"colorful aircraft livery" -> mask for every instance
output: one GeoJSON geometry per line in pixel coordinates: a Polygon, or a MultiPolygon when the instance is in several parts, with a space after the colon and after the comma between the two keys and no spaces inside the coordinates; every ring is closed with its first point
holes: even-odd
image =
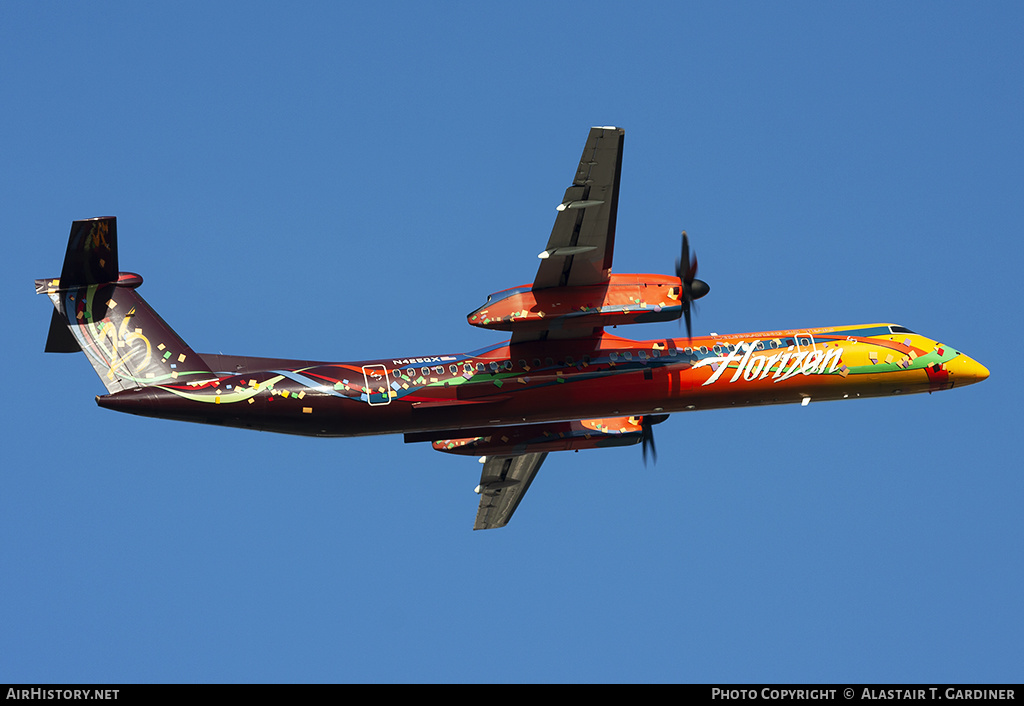
{"type": "Polygon", "coordinates": [[[60,278],[36,280],[36,292],[47,294],[55,305],[46,351],[83,351],[108,391],[96,400],[101,407],[139,415],[292,434],[337,437],[403,432],[406,442],[430,442],[438,451],[481,457],[482,469],[475,529],[502,527],[509,521],[549,452],[642,444],[643,456],[655,452],[652,427],[672,413],[744,406],[860,398],[938,391],[987,379],[987,369],[957,350],[898,325],[886,323],[691,337],[690,304],[710,290],[696,275],[697,265],[685,233],[675,275],[611,273],[624,131],[614,127],[592,128],[573,180],[556,211],[555,223],[532,284],[494,293],[467,317],[471,325],[512,333],[508,341],[478,351],[350,362],[324,362],[196,353],[139,296],[140,275],[119,271],[116,220],[111,217],[74,221],[60,278]],[[686,319],[686,337],[631,340],[609,334],[608,326],[680,319],[686,319]]]}

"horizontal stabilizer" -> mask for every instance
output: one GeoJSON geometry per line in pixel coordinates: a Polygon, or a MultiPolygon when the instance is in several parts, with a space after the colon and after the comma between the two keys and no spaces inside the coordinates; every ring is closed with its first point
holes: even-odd
{"type": "Polygon", "coordinates": [[[68,326],[66,319],[55,309],[52,313],[50,326],[45,346],[45,352],[68,353],[73,353],[81,351],[81,348],[68,326]]]}

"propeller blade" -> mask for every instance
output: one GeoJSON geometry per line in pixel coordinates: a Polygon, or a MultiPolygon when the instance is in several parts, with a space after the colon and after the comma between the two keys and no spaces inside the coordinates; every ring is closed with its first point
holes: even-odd
{"type": "Polygon", "coordinates": [[[682,234],[683,240],[683,261],[687,268],[684,280],[688,283],[691,283],[696,273],[697,261],[695,251],[691,256],[689,247],[688,236],[684,230],[682,234]]]}
{"type": "Polygon", "coordinates": [[[657,459],[657,455],[652,426],[662,422],[669,417],[668,413],[661,415],[646,415],[641,419],[642,442],[642,454],[645,467],[647,460],[648,447],[650,448],[652,459],[656,465],[657,459]]]}
{"type": "Polygon", "coordinates": [[[642,440],[642,455],[644,464],[646,468],[647,463],[648,447],[650,447],[653,461],[656,465],[657,459],[657,454],[653,439],[653,435],[648,432],[650,431],[645,431],[642,440]]]}
{"type": "Polygon", "coordinates": [[[693,280],[696,270],[696,259],[695,254],[691,262],[688,238],[686,231],[682,231],[682,237],[681,256],[676,261],[676,275],[685,283],[693,280]]]}
{"type": "Polygon", "coordinates": [[[709,290],[708,284],[696,278],[698,263],[696,253],[691,253],[688,236],[685,229],[682,233],[681,256],[676,261],[676,274],[681,282],[680,297],[687,329],[687,337],[692,340],[692,327],[691,304],[694,300],[706,295],[709,290]]]}

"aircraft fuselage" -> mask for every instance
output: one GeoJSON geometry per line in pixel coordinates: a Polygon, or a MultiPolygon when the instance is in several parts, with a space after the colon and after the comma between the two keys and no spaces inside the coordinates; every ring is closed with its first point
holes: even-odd
{"type": "Polygon", "coordinates": [[[246,363],[257,359],[231,358],[236,371],[178,385],[173,379],[96,398],[100,406],[140,415],[311,436],[340,437],[407,432],[437,432],[505,425],[666,413],[760,405],[862,398],[937,391],[984,380],[989,371],[963,353],[899,326],[878,324],[694,337],[634,341],[606,334],[589,339],[506,344],[470,353],[337,363],[309,363],[255,370],[246,363]]]}

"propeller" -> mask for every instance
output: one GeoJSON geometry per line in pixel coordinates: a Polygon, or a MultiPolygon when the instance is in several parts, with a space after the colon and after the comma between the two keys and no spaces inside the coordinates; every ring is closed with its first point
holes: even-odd
{"type": "Polygon", "coordinates": [[[695,251],[691,257],[687,233],[683,230],[681,257],[676,260],[676,275],[682,280],[680,296],[687,328],[688,338],[692,339],[691,302],[704,296],[710,291],[709,285],[701,280],[696,279],[697,261],[695,251]]]}
{"type": "Polygon", "coordinates": [[[654,424],[658,424],[668,419],[669,414],[660,414],[656,415],[644,415],[641,420],[641,427],[642,437],[641,437],[643,461],[645,466],[647,461],[647,452],[649,447],[651,451],[653,462],[656,463],[657,456],[652,427],[654,424]]]}

